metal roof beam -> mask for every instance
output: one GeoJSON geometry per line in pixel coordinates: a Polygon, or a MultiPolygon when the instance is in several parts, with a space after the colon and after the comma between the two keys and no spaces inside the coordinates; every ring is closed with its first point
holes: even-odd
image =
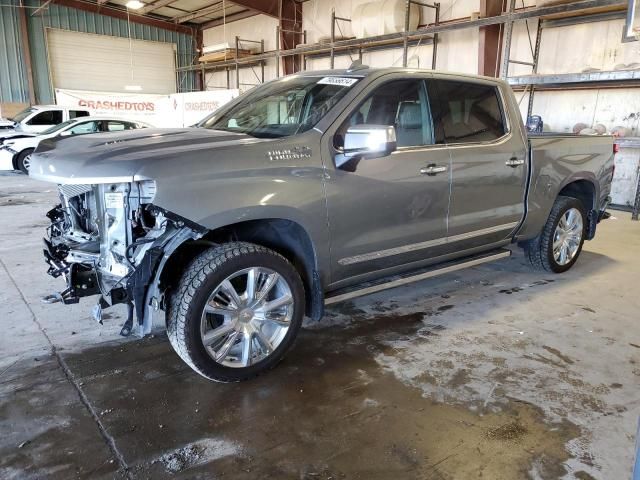
{"type": "Polygon", "coordinates": [[[279,0],[231,0],[234,4],[248,8],[256,11],[276,18],[280,18],[279,0]]]}
{"type": "Polygon", "coordinates": [[[141,14],[146,14],[158,9],[169,5],[178,0],[158,0],[156,1],[148,4],[144,7],[137,11],[141,14]]]}
{"type": "Polygon", "coordinates": [[[68,7],[125,20],[129,19],[133,22],[141,24],[149,25],[154,27],[186,34],[191,36],[195,35],[196,30],[191,26],[175,24],[175,23],[139,14],[140,11],[131,11],[129,12],[106,5],[101,6],[97,4],[78,0],[54,0],[55,4],[68,7]]]}
{"type": "Polygon", "coordinates": [[[175,16],[173,20],[177,23],[182,23],[214,13],[219,12],[223,12],[223,2],[216,2],[216,3],[207,7],[192,12],[188,14],[176,17],[175,16]]]}

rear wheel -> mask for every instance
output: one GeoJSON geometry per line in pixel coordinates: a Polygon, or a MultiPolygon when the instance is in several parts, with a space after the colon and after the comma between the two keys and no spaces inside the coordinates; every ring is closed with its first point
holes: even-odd
{"type": "Polygon", "coordinates": [[[23,173],[28,174],[30,166],[30,157],[34,150],[35,149],[26,149],[21,152],[18,155],[16,162],[18,169],[22,171],[23,173]]]}
{"type": "Polygon", "coordinates": [[[555,202],[548,219],[540,235],[527,243],[525,247],[526,254],[531,264],[536,268],[557,273],[561,273],[572,267],[581,253],[584,241],[586,228],[586,214],[583,204],[577,199],[570,197],[559,196],[555,202]]]}
{"type": "Polygon", "coordinates": [[[188,267],[171,299],[167,320],[167,329],[170,342],[181,358],[197,372],[208,379],[224,382],[240,381],[257,375],[275,366],[291,346],[301,326],[304,310],[304,289],[297,271],[284,257],[266,248],[253,244],[237,242],[217,247],[200,254],[188,267]]]}

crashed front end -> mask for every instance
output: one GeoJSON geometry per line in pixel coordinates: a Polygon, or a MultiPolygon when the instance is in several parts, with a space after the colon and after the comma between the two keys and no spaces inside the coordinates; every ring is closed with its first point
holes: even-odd
{"type": "Polygon", "coordinates": [[[200,227],[154,205],[156,186],[151,179],[124,183],[70,184],[59,185],[60,203],[46,214],[51,221],[45,240],[44,256],[49,266],[48,273],[54,277],[64,277],[67,287],[63,292],[45,297],[46,302],[77,303],[81,297],[101,295],[93,311],[94,318],[101,323],[103,309],[116,304],[127,304],[129,316],[120,334],[127,336],[134,330],[141,336],[151,332],[154,314],[163,304],[163,293],[160,289],[160,274],[165,263],[173,251],[185,241],[199,238],[205,233],[200,227]],[[134,327],[134,312],[137,320],[134,327]]]}

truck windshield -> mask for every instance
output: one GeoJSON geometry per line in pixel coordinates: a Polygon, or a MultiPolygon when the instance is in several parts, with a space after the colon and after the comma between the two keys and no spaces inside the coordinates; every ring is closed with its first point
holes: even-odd
{"type": "Polygon", "coordinates": [[[31,107],[30,107],[20,112],[10,119],[11,120],[17,123],[21,122],[23,120],[29,115],[33,112],[35,111],[35,109],[31,107]]]}
{"type": "Polygon", "coordinates": [[[273,138],[284,137],[304,132],[314,127],[349,90],[360,79],[353,77],[342,77],[336,76],[324,77],[294,76],[281,79],[256,88],[242,97],[238,103],[229,110],[207,117],[197,125],[198,127],[242,133],[259,138],[273,138]]]}

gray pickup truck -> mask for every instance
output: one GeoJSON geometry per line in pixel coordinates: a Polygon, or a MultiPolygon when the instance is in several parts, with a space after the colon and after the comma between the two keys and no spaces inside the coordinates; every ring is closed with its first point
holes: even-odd
{"type": "Polygon", "coordinates": [[[302,73],[267,82],[236,99],[191,129],[148,129],[42,141],[32,158],[31,177],[59,184],[61,203],[46,214],[51,220],[44,252],[51,276],[66,278],[67,289],[45,300],[75,303],[81,297],[99,295],[93,316],[100,321],[102,308],[125,303],[130,313],[121,333],[149,334],[155,313],[164,309],[169,340],[181,358],[199,374],[217,381],[240,381],[273,367],[291,346],[305,315],[318,320],[328,304],[504,257],[511,253],[503,247],[516,243],[524,248],[533,266],[556,273],[567,271],[579,256],[584,241],[593,238],[608,201],[613,170],[613,138],[604,136],[545,135],[527,138],[516,99],[508,85],[498,79],[407,69],[375,69],[359,66],[352,69],[302,73]]]}

